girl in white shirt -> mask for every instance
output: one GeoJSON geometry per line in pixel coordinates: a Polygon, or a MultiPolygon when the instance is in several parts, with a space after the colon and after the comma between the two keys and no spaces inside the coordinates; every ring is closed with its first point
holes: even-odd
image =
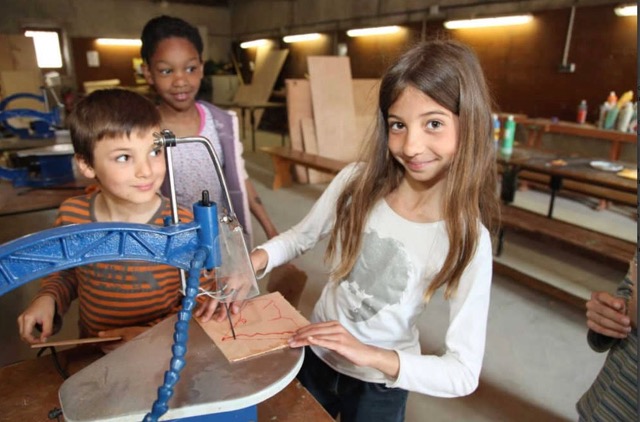
{"type": "Polygon", "coordinates": [[[408,390],[445,398],[470,394],[477,387],[484,351],[492,269],[490,226],[497,212],[495,153],[492,138],[491,101],[480,64],[471,49],[455,41],[433,41],[420,44],[403,54],[381,79],[377,130],[363,163],[349,165],[335,178],[307,216],[290,230],[266,242],[252,253],[253,268],[261,275],[307,251],[325,236],[330,236],[326,257],[332,266],[331,280],[325,287],[311,317],[312,324],[299,330],[290,340],[290,347],[308,347],[299,379],[334,418],[340,413],[340,421],[403,421],[408,390]],[[437,289],[442,288],[449,303],[449,323],[442,355],[421,354],[416,321],[437,289]]]}

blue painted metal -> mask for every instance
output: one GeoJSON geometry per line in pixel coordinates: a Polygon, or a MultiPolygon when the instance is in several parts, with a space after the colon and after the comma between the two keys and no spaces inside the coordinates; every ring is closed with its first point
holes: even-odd
{"type": "MultiPolygon", "coordinates": [[[[168,264],[188,271],[194,253],[200,246],[197,232],[200,228],[200,222],[194,222],[163,227],[141,224],[113,223],[93,223],[58,227],[22,237],[0,246],[0,296],[28,282],[54,272],[81,265],[118,260],[141,260],[150,262],[168,264]]],[[[213,246],[207,245],[207,251],[211,251],[213,246]]]]}
{"type": "Polygon", "coordinates": [[[232,411],[213,414],[182,418],[168,421],[169,422],[242,422],[258,422],[257,409],[257,404],[243,409],[232,411]]]}
{"type": "Polygon", "coordinates": [[[66,155],[42,155],[29,157],[28,165],[14,168],[9,168],[0,166],[0,179],[9,180],[14,187],[47,187],[72,182],[74,179],[73,167],[72,163],[73,153],[66,155]]]}
{"type": "Polygon", "coordinates": [[[22,139],[33,138],[51,138],[55,136],[54,127],[61,125],[61,117],[59,107],[53,107],[52,111],[45,112],[23,108],[6,109],[9,103],[17,99],[32,99],[41,103],[48,104],[44,91],[42,95],[38,95],[30,93],[18,93],[5,97],[0,103],[0,123],[17,136],[22,139]],[[8,119],[18,117],[36,119],[32,124],[32,132],[26,128],[16,128],[8,123],[8,119]]]}

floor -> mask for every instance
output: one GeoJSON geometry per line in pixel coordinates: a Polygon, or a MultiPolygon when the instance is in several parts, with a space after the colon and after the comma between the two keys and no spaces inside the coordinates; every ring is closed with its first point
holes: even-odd
{"type": "MultiPolygon", "coordinates": [[[[574,404],[596,376],[605,357],[591,351],[586,342],[584,312],[525,287],[510,279],[496,275],[493,282],[485,359],[480,385],[476,392],[465,398],[445,399],[410,393],[406,417],[406,422],[431,421],[474,421],[478,422],[515,421],[576,421],[574,404]]],[[[283,231],[301,219],[321,193],[324,186],[298,185],[276,191],[271,190],[272,170],[270,159],[259,152],[245,151],[247,168],[265,205],[277,227],[283,231]]],[[[514,238],[509,240],[506,247],[533,271],[548,271],[556,267],[563,267],[555,276],[570,287],[588,278],[587,287],[577,286],[587,292],[593,289],[613,290],[622,275],[591,262],[589,268],[582,262],[571,265],[573,258],[564,251],[545,251],[545,246],[514,238]]],[[[27,284],[0,297],[0,366],[36,355],[18,339],[15,322],[18,315],[28,304],[37,287],[37,282],[27,284]]],[[[556,216],[607,230],[635,242],[636,215],[625,208],[597,212],[591,209],[592,204],[559,198],[556,204],[556,216]]],[[[293,262],[309,276],[299,304],[300,312],[309,315],[328,275],[323,263],[324,244],[321,244],[293,262]]],[[[442,348],[447,319],[447,304],[438,294],[419,321],[422,347],[425,353],[436,353],[442,348]]],[[[0,242],[50,227],[55,216],[54,210],[0,219],[0,242]]],[[[529,191],[516,194],[519,206],[545,209],[548,198],[541,192],[529,191]]],[[[279,145],[281,136],[257,131],[257,145],[279,145]]],[[[77,335],[73,323],[66,323],[59,338],[71,338],[77,335]]],[[[266,240],[255,220],[256,244],[266,240]]],[[[73,313],[66,318],[72,321],[75,317],[73,313]]]]}

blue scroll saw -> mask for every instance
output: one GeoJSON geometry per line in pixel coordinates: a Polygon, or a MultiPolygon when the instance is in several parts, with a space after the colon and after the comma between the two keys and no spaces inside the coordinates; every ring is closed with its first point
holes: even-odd
{"type": "MultiPolygon", "coordinates": [[[[71,145],[62,144],[20,151],[9,155],[12,163],[11,167],[0,167],[0,179],[10,180],[14,187],[49,187],[74,181],[72,162],[73,150],[71,145]]],[[[55,137],[55,129],[61,125],[61,111],[63,107],[53,90],[50,91],[55,101],[55,105],[51,106],[47,95],[47,89],[42,87],[41,95],[29,93],[18,93],[11,95],[0,101],[0,124],[10,132],[21,139],[47,139],[55,137]],[[12,101],[28,99],[43,103],[45,107],[45,112],[27,108],[16,108],[6,109],[12,101]],[[31,120],[30,128],[19,128],[12,126],[8,121],[13,118],[27,118],[31,120]]]]}
{"type": "MultiPolygon", "coordinates": [[[[23,237],[0,246],[0,296],[28,282],[54,272],[84,264],[122,260],[140,260],[171,265],[180,269],[184,285],[184,296],[180,311],[67,379],[59,390],[60,403],[66,422],[178,420],[191,422],[202,421],[257,421],[257,405],[285,388],[299,371],[303,358],[303,349],[288,349],[230,364],[221,352],[191,317],[198,291],[200,270],[216,268],[224,274],[225,260],[232,261],[255,281],[244,239],[233,208],[218,159],[209,142],[203,137],[176,138],[169,130],[156,135],[156,145],[165,147],[172,205],[172,221],[167,221],[164,227],[126,223],[95,223],[57,227],[23,237]],[[194,222],[178,223],[170,148],[186,142],[198,142],[205,145],[213,161],[229,207],[219,214],[216,204],[201,201],[193,205],[194,222]],[[226,231],[243,246],[240,253],[219,234],[226,231]],[[159,385],[156,391],[151,385],[159,385]]],[[[221,301],[228,299],[223,285],[216,293],[221,301]]]]}
{"type": "Polygon", "coordinates": [[[16,93],[8,96],[0,102],[0,124],[12,133],[22,139],[41,138],[53,138],[55,135],[55,127],[60,126],[62,121],[61,112],[63,106],[58,99],[54,91],[50,91],[56,102],[52,107],[47,96],[47,89],[42,86],[40,95],[29,93],[16,93]],[[25,99],[34,100],[44,104],[45,112],[27,108],[7,108],[12,101],[25,99]],[[19,128],[12,126],[8,121],[12,118],[27,118],[31,119],[30,128],[19,128]]]}

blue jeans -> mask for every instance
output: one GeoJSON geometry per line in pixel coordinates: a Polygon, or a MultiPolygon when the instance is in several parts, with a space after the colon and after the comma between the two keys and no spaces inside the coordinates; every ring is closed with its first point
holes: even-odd
{"type": "Polygon", "coordinates": [[[385,387],[384,384],[365,382],[337,372],[320,360],[311,349],[307,346],[303,365],[297,378],[334,419],[340,414],[340,422],[403,422],[404,418],[408,391],[402,389],[385,387]]]}

